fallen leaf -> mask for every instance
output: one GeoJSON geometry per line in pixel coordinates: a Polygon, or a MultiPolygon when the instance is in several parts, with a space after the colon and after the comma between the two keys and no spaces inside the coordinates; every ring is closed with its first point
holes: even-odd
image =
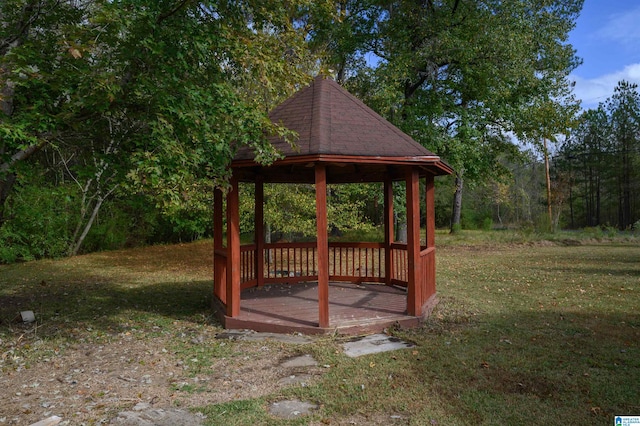
{"type": "Polygon", "coordinates": [[[78,59],[82,57],[82,55],[80,51],[77,49],[72,47],[68,49],[68,52],[76,59],[78,59]]]}

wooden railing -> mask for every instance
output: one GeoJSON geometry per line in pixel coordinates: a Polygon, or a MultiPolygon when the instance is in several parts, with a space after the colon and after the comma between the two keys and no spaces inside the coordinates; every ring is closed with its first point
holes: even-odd
{"type": "MultiPolygon", "coordinates": [[[[329,279],[338,281],[361,282],[385,282],[385,252],[383,243],[329,243],[329,279]]],[[[291,283],[309,280],[317,280],[318,275],[316,242],[308,243],[272,243],[264,245],[264,266],[263,283],[291,283]]],[[[243,288],[254,286],[257,282],[257,261],[256,244],[241,246],[241,281],[243,288]]],[[[406,245],[400,244],[394,244],[392,256],[397,258],[396,264],[393,268],[397,273],[393,280],[406,285],[406,245]]]]}
{"type": "Polygon", "coordinates": [[[340,281],[365,282],[384,282],[385,272],[385,256],[384,245],[381,243],[329,243],[329,279],[340,281]]]}
{"type": "Polygon", "coordinates": [[[257,284],[256,257],[256,250],[257,246],[254,244],[250,245],[245,245],[241,246],[240,253],[241,264],[240,277],[240,281],[244,287],[251,286],[257,284]]]}
{"type": "Polygon", "coordinates": [[[295,282],[307,280],[317,279],[317,255],[316,244],[312,242],[310,243],[277,243],[265,244],[264,255],[265,266],[264,271],[265,282],[295,282]]]}
{"type": "Polygon", "coordinates": [[[421,267],[422,272],[424,279],[426,279],[425,295],[431,295],[435,293],[435,280],[436,276],[435,269],[435,247],[431,247],[427,248],[423,248],[420,253],[421,267]]]}
{"type": "Polygon", "coordinates": [[[397,285],[406,286],[408,281],[408,267],[407,244],[393,243],[391,246],[391,253],[392,257],[391,262],[392,271],[391,276],[391,283],[397,285]]]}

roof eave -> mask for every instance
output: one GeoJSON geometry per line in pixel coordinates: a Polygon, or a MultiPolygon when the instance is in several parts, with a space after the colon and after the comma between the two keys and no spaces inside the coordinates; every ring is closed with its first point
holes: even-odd
{"type": "Polygon", "coordinates": [[[307,155],[289,156],[276,161],[269,165],[262,165],[253,160],[234,160],[230,166],[232,169],[239,168],[246,168],[259,166],[267,168],[309,163],[330,163],[334,164],[343,163],[358,164],[381,165],[406,165],[425,166],[437,170],[436,175],[447,175],[452,174],[454,170],[437,156],[402,156],[394,157],[374,156],[317,154],[315,155],[307,155]]]}

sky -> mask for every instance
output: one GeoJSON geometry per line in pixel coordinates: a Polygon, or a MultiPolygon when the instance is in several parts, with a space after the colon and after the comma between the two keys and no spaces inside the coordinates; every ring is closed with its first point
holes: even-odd
{"type": "Polygon", "coordinates": [[[585,0],[583,9],[576,23],[576,27],[570,34],[569,41],[577,51],[577,55],[582,58],[583,63],[572,72],[571,78],[575,83],[574,92],[577,98],[582,99],[582,109],[596,108],[600,102],[604,102],[611,96],[618,81],[625,80],[636,83],[640,86],[640,0],[585,0]]]}

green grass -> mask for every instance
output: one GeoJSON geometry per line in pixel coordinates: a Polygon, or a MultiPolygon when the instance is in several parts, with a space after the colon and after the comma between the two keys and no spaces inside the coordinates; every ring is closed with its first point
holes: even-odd
{"type": "MultiPolygon", "coordinates": [[[[601,237],[577,233],[555,234],[553,238],[540,238],[509,232],[464,231],[456,236],[438,232],[437,264],[439,304],[422,328],[393,333],[416,344],[416,348],[350,359],[340,351],[341,336],[323,338],[308,347],[285,350],[310,351],[322,365],[328,365],[320,379],[307,386],[293,386],[264,397],[201,407],[211,425],[330,424],[494,425],[526,424],[531,425],[611,425],[614,415],[640,414],[640,240],[631,236],[601,237]],[[266,411],[267,403],[284,398],[297,398],[320,404],[320,409],[310,418],[287,421],[274,420],[266,411]]],[[[170,338],[172,351],[179,359],[194,360],[193,374],[206,374],[205,366],[218,358],[234,359],[244,354],[231,342],[221,345],[212,339],[201,345],[188,344],[192,334],[211,336],[220,329],[210,315],[210,242],[189,245],[157,247],[0,267],[0,353],[4,372],[26,364],[33,366],[80,341],[99,343],[126,329],[143,340],[161,336],[170,338]],[[10,321],[20,309],[35,309],[40,322],[38,329],[27,332],[10,321]]],[[[195,387],[181,390],[188,394],[201,391],[195,387]]]]}

